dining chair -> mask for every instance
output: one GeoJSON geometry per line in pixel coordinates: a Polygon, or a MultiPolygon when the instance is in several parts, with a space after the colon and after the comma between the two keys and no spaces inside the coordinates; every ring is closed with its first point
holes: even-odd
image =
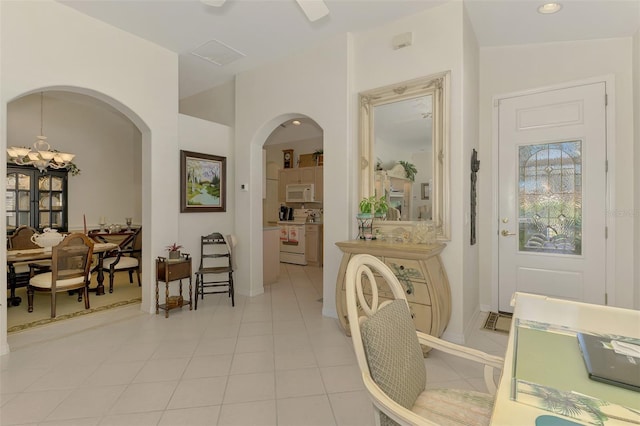
{"type": "Polygon", "coordinates": [[[114,278],[116,272],[126,271],[129,275],[129,282],[133,285],[133,273],[135,272],[138,284],[138,286],[141,286],[140,272],[141,266],[142,238],[142,227],[133,229],[133,232],[105,233],[97,231],[90,232],[89,235],[94,241],[104,243],[114,243],[118,244],[118,248],[104,256],[102,263],[102,268],[109,276],[109,292],[113,294],[114,278]]]}
{"type": "Polygon", "coordinates": [[[205,294],[227,293],[230,298],[233,306],[235,306],[234,284],[233,280],[234,262],[233,249],[235,245],[235,236],[228,234],[226,240],[222,234],[215,232],[205,236],[201,236],[201,248],[200,265],[196,272],[195,305],[194,307],[197,311],[198,303],[198,294],[202,300],[205,294]]]}
{"type": "MultiPolygon", "coordinates": [[[[51,260],[39,260],[28,262],[17,262],[8,265],[7,276],[7,281],[9,285],[11,305],[18,306],[21,302],[20,298],[15,296],[15,289],[27,286],[30,278],[31,270],[32,266],[35,273],[46,272],[50,270],[51,264],[51,260]]],[[[36,229],[28,226],[22,225],[15,230],[7,239],[7,250],[21,250],[40,249],[40,247],[31,240],[31,237],[37,233],[36,229]]]]}
{"type": "Polygon", "coordinates": [[[433,425],[448,424],[481,425],[489,424],[496,390],[494,369],[502,369],[504,359],[477,350],[454,344],[433,336],[416,331],[404,292],[397,278],[388,266],[376,257],[366,254],[359,254],[352,257],[348,265],[346,275],[346,298],[348,319],[357,360],[365,387],[374,406],[376,425],[433,425]],[[426,389],[427,378],[421,345],[437,350],[483,364],[485,384],[489,393],[451,389],[426,389]]]}
{"type": "Polygon", "coordinates": [[[88,291],[90,272],[90,267],[94,244],[92,240],[82,233],[71,233],[62,242],[52,248],[51,271],[31,276],[27,289],[28,307],[28,312],[33,312],[34,292],[49,292],[51,296],[51,318],[56,318],[56,293],[79,289],[78,302],[84,297],[85,309],[90,309],[88,291]]]}

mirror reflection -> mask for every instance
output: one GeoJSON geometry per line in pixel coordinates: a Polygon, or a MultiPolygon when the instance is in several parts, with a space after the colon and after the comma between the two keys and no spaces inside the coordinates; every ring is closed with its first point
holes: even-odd
{"type": "Polygon", "coordinates": [[[375,166],[374,181],[375,193],[380,196],[385,195],[389,206],[386,220],[432,220],[431,188],[432,184],[433,138],[433,95],[429,95],[381,105],[374,107],[374,140],[375,166]]]}
{"type": "Polygon", "coordinates": [[[361,197],[373,196],[385,198],[389,207],[384,221],[389,225],[411,225],[417,221],[433,220],[438,238],[449,239],[448,130],[448,72],[366,91],[360,94],[360,113],[361,163],[361,197]]]}

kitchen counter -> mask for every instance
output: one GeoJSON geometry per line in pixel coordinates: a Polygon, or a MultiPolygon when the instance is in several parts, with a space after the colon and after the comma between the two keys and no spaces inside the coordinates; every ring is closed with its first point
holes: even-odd
{"type": "Polygon", "coordinates": [[[265,226],[263,229],[263,285],[270,284],[276,282],[279,274],[279,226],[265,226]]]}

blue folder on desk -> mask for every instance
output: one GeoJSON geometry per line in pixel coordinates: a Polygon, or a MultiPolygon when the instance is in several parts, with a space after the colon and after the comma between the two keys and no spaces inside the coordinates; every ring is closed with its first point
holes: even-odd
{"type": "Polygon", "coordinates": [[[640,392],[640,358],[633,357],[616,353],[611,347],[611,338],[602,337],[583,333],[578,333],[577,335],[580,348],[590,379],[601,382],[635,391],[640,392]]]}

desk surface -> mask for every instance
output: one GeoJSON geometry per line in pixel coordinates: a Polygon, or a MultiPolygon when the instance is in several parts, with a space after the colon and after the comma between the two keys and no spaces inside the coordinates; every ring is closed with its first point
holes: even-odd
{"type": "Polygon", "coordinates": [[[595,408],[606,415],[605,425],[616,423],[615,416],[630,418],[640,422],[640,416],[621,405],[638,407],[640,396],[635,392],[591,381],[586,376],[586,370],[575,339],[575,330],[586,331],[598,334],[609,334],[640,338],[640,311],[580,303],[526,294],[517,293],[515,297],[515,310],[505,358],[505,363],[496,398],[491,425],[513,425],[515,420],[520,425],[535,425],[543,419],[563,419],[582,424],[589,424],[591,414],[586,411],[595,408]],[[549,395],[553,395],[561,403],[580,399],[584,394],[607,400],[607,405],[590,404],[591,399],[582,400],[583,410],[572,417],[566,417],[548,410],[549,395]],[[541,325],[548,330],[536,330],[541,325]],[[553,333],[549,331],[559,325],[553,333]],[[546,400],[539,395],[545,395],[546,400]]]}

